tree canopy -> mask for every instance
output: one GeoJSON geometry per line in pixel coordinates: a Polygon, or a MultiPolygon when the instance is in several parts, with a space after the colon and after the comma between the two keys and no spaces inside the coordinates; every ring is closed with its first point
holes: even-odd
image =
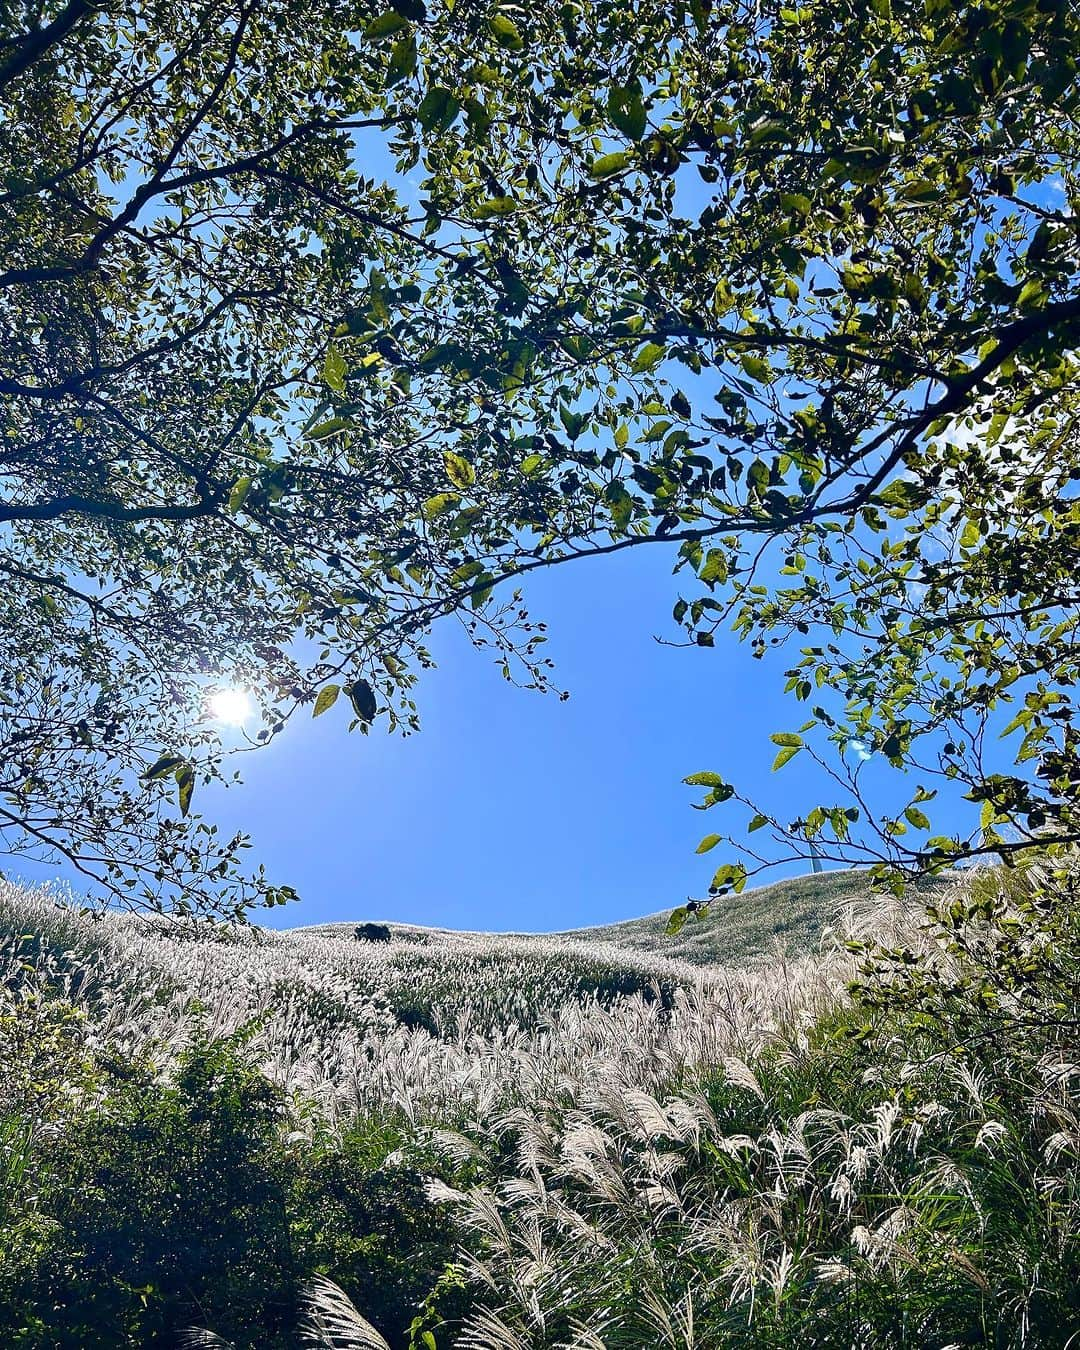
{"type": "MultiPolygon", "coordinates": [[[[265,742],[301,707],[321,714],[344,695],[356,726],[416,723],[410,693],[431,623],[456,612],[524,683],[547,683],[540,637],[512,589],[531,570],[644,544],[670,548],[688,583],[673,617],[702,648],[730,622],[757,653],[794,638],[789,684],[803,724],[776,734],[777,764],[815,755],[837,794],[799,813],[746,803],[775,848],[924,870],[972,854],[1075,841],[1080,760],[1074,723],[1080,456],[1076,400],[1080,20],[1066,0],[996,0],[959,9],[941,0],[800,5],[569,0],[563,6],[246,3],[70,4],[8,13],[0,42],[2,174],[0,567],[7,575],[0,719],[0,819],[8,847],[54,850],[139,902],[229,908],[289,892],[244,880],[235,840],[219,841],[190,808],[199,781],[226,768],[203,699],[215,681],[241,682],[259,693],[265,742]],[[851,745],[912,773],[909,797],[883,814],[865,796],[851,745]],[[942,835],[928,815],[940,779],[977,805],[971,833],[942,835]],[[1013,753],[991,748],[1000,731],[1020,737],[1013,753]]],[[[706,805],[741,799],[737,787],[705,771],[706,805]]],[[[742,860],[717,870],[713,891],[745,882],[742,860]]]]}

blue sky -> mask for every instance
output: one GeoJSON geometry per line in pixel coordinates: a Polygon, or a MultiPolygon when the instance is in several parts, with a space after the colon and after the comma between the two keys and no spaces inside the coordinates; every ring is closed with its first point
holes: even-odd
{"type": "MultiPolygon", "coordinates": [[[[238,758],[245,782],[235,787],[199,787],[198,809],[225,830],[244,829],[252,838],[251,861],[264,864],[272,882],[296,887],[300,902],[252,917],[279,927],[330,921],[385,920],[480,930],[550,931],[613,921],[674,907],[706,892],[715,865],[740,857],[722,844],[705,857],[694,854],[702,835],[745,825],[749,813],[735,802],[704,813],[692,808],[703,792],[681,783],[686,774],[712,769],[787,819],[818,801],[813,767],[801,756],[774,776],[770,732],[795,729],[809,712],[783,693],[783,671],[797,655],[792,647],[755,660],[730,632],[720,632],[714,649],[662,646],[655,635],[680,636],[669,614],[686,573],[673,577],[674,547],[652,545],[613,556],[576,562],[529,577],[526,598],[533,616],[549,621],[548,652],[570,700],[514,688],[453,621],[443,621],[429,644],[439,664],[414,689],[424,725],[410,738],[388,735],[382,718],[369,736],[348,733],[344,701],[317,720],[301,714],[272,745],[238,758]]],[[[915,784],[873,762],[865,766],[881,808],[900,790],[905,801],[915,784]]],[[[57,869],[11,858],[2,870],[10,876],[74,878],[57,869]]],[[[795,863],[767,873],[764,882],[809,869],[795,863]]]]}
{"type": "Polygon", "coordinates": [[[685,775],[703,768],[762,782],[774,752],[767,735],[792,719],[778,674],[764,682],[761,665],[733,640],[711,651],[660,646],[654,634],[675,635],[669,612],[677,593],[672,551],[650,547],[618,557],[573,564],[533,578],[527,593],[533,613],[550,621],[549,652],[569,701],[512,687],[452,622],[439,627],[432,643],[440,668],[421,677],[416,693],[423,720],[422,732],[410,738],[345,733],[346,712],[295,723],[273,747],[245,759],[243,788],[203,795],[203,809],[227,826],[242,825],[252,832],[255,855],[277,879],[297,886],[303,902],[273,916],[278,924],[376,918],[467,928],[545,930],[603,922],[673,906],[705,890],[720,852],[699,858],[693,851],[712,821],[690,806],[698,793],[680,783],[685,775]]]}
{"type": "MultiPolygon", "coordinates": [[[[672,907],[705,890],[723,849],[698,858],[693,850],[704,833],[723,828],[722,807],[706,814],[691,808],[702,792],[682,785],[685,774],[709,768],[760,792],[798,795],[799,762],[772,778],[770,732],[799,724],[801,711],[782,694],[784,655],[763,664],[727,634],[712,651],[659,645],[653,635],[679,636],[669,616],[680,580],[670,574],[675,550],[651,546],[617,556],[575,563],[533,576],[526,593],[534,616],[550,621],[548,650],[569,701],[512,687],[453,622],[443,622],[430,643],[440,668],[423,674],[415,691],[424,727],[413,737],[346,734],[347,712],[338,706],[316,721],[300,716],[272,746],[240,758],[245,782],[237,788],[200,788],[198,805],[205,817],[252,835],[251,860],[264,863],[273,881],[296,886],[302,901],[264,916],[278,927],[334,920],[385,919],[472,929],[545,931],[610,921],[672,907]]],[[[65,875],[57,869],[10,858],[2,870],[29,878],[65,875]]]]}
{"type": "MultiPolygon", "coordinates": [[[[678,636],[669,615],[679,587],[671,574],[674,549],[651,547],[534,574],[525,591],[531,611],[551,624],[547,652],[556,662],[555,679],[572,694],[568,702],[513,688],[452,622],[443,622],[430,643],[440,667],[423,675],[416,691],[424,728],[412,738],[390,737],[378,723],[371,736],[347,735],[344,701],[316,722],[301,716],[272,746],[243,758],[243,786],[199,789],[198,808],[224,829],[242,828],[252,836],[251,860],[263,863],[274,883],[294,885],[302,901],[265,917],[279,926],[335,920],[384,919],[476,929],[550,930],[606,922],[667,908],[704,893],[716,864],[734,857],[721,846],[704,858],[693,852],[702,835],[746,820],[740,808],[699,813],[691,805],[702,793],[681,784],[685,774],[713,769],[788,819],[818,800],[802,756],[774,778],[770,732],[795,729],[810,713],[781,693],[791,649],[759,662],[729,633],[718,634],[714,650],[660,646],[654,635],[678,636]]],[[[33,878],[64,874],[11,858],[3,871],[33,878]]],[[[895,777],[872,763],[866,773],[898,790],[895,777]]],[[[796,863],[764,879],[806,869],[796,863]]]]}

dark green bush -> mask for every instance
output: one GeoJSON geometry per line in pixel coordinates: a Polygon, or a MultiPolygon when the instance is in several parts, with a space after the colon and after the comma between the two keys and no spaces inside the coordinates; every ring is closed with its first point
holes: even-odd
{"type": "Polygon", "coordinates": [[[386,1126],[357,1127],[341,1141],[308,1142],[289,1137],[283,1127],[283,1100],[232,1040],[201,1044],[185,1055],[173,1080],[162,1085],[140,1069],[108,1082],[101,1107],[79,1119],[50,1144],[40,1134],[30,1162],[36,1173],[34,1186],[19,1185],[19,1203],[0,1204],[0,1345],[41,1350],[110,1350],[171,1345],[183,1327],[210,1327],[245,1350],[284,1350],[295,1345],[298,1284],[318,1271],[334,1278],[394,1344],[406,1344],[408,1326],[453,1253],[444,1218],[436,1222],[414,1171],[384,1164],[401,1139],[386,1126]]]}

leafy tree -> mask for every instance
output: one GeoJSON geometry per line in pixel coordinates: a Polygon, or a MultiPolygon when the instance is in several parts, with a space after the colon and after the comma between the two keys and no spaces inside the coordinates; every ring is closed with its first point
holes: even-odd
{"type": "MultiPolygon", "coordinates": [[[[455,611],[533,683],[547,682],[535,631],[517,601],[491,602],[495,585],[574,558],[665,542],[694,583],[674,615],[701,647],[730,619],[757,654],[793,635],[825,632],[794,659],[789,687],[812,715],[798,731],[777,733],[778,763],[817,754],[839,794],[793,821],[756,809],[752,822],[795,849],[928,868],[979,850],[1076,839],[1075,590],[1068,561],[1076,515],[1077,16],[1065,0],[995,0],[959,11],[940,0],[788,6],[571,0],[559,8],[392,6],[207,3],[193,12],[145,0],[130,17],[80,3],[26,13],[0,49],[0,91],[11,132],[4,154],[4,519],[4,804],[12,845],[57,848],[119,889],[140,876],[142,902],[193,905],[216,873],[224,906],[245,903],[235,847],[157,811],[160,784],[174,785],[185,813],[196,781],[222,771],[219,746],[202,716],[202,689],[222,676],[259,691],[266,740],[302,705],[323,713],[344,692],[362,729],[382,712],[411,729],[410,672],[428,624],[455,611]],[[875,818],[844,748],[855,743],[924,780],[901,808],[875,818]],[[925,813],[939,774],[981,805],[980,835],[941,838],[925,813]],[[988,736],[1010,720],[1024,737],[1014,762],[987,752],[988,736]]],[[[717,775],[698,775],[713,804],[739,795],[717,775]]],[[[743,883],[746,866],[724,864],[714,888],[743,883]]]]}
{"type": "MultiPolygon", "coordinates": [[[[915,4],[670,7],[666,32],[639,36],[621,10],[579,6],[577,34],[549,76],[551,134],[562,128],[560,173],[577,172],[595,224],[583,233],[563,308],[522,323],[535,347],[558,345],[571,363],[555,409],[532,408],[540,445],[521,466],[544,492],[545,533],[514,571],[667,539],[698,584],[674,609],[690,640],[707,647],[728,620],[758,655],[790,638],[809,637],[788,671],[788,690],[807,707],[802,727],[775,734],[777,769],[801,754],[815,757],[837,793],[793,819],[748,803],[751,829],[763,828],[792,855],[871,860],[911,872],[943,866],[969,855],[1061,846],[1077,839],[1078,738],[1073,724],[1078,600],[1074,577],[1080,444],[1076,433],[1078,32],[1075,10],[1053,1],[954,8],[922,0],[915,4]],[[878,815],[862,784],[863,756],[915,774],[907,795],[878,815]],[[942,835],[926,811],[940,791],[978,804],[970,832],[942,835]],[[993,743],[1015,733],[1014,752],[993,743]]],[[[559,229],[568,208],[542,184],[499,217],[503,238],[559,229]]],[[[740,795],[717,774],[687,780],[708,788],[707,807],[740,795]]],[[[747,865],[724,863],[713,890],[744,885],[747,865]]]]}
{"type": "MultiPolygon", "coordinates": [[[[213,903],[223,912],[292,894],[243,877],[236,860],[244,839],[221,840],[190,812],[196,783],[222,774],[221,748],[206,715],[206,695],[218,683],[248,685],[260,699],[264,742],[303,704],[323,714],[340,694],[363,730],[383,711],[408,730],[414,722],[408,659],[425,660],[414,613],[436,562],[451,574],[460,564],[424,524],[472,482],[471,447],[489,444],[492,411],[473,408],[473,393],[442,378],[439,398],[413,400],[388,336],[349,368],[332,334],[374,334],[390,314],[420,335],[439,320],[426,295],[445,303],[468,242],[439,243],[437,217],[369,167],[395,135],[402,163],[461,110],[437,78],[459,80],[466,58],[507,49],[507,28],[443,15],[418,58],[422,3],[380,12],[360,4],[229,3],[72,4],[7,10],[0,33],[0,89],[5,123],[0,204],[5,262],[0,278],[2,458],[0,569],[6,579],[0,624],[0,833],[9,849],[59,854],[128,902],[192,909],[213,903]],[[162,804],[174,792],[179,818],[162,804]]],[[[514,513],[510,487],[491,495],[500,516],[514,513]]]]}

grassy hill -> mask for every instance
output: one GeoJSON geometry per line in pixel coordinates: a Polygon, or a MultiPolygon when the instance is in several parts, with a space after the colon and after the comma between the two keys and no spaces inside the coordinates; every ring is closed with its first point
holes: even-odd
{"type": "Polygon", "coordinates": [[[1080,867],[1066,875],[964,874],[972,920],[933,929],[918,906],[875,902],[857,872],[798,878],[723,903],[679,940],[663,936],[664,915],[559,936],[450,933],[396,926],[389,941],[357,941],[348,924],[321,930],[206,929],[58,909],[49,891],[0,885],[0,1346],[90,1350],[218,1346],[225,1350],[326,1350],[346,1344],[381,1350],[504,1350],[717,1347],[981,1345],[1049,1350],[1076,1339],[1080,1256],[1080,1082],[1073,1011],[1080,982],[1080,867]],[[861,1001],[848,995],[854,959],[841,947],[770,963],[770,944],[809,945],[840,910],[853,909],[859,931],[905,949],[905,984],[886,971],[861,1001]]]}
{"type": "Polygon", "coordinates": [[[350,923],[280,931],[255,927],[212,927],[116,913],[95,917],[57,905],[48,887],[32,890],[0,881],[0,989],[29,987],[71,1012],[97,1045],[122,1045],[123,1054],[168,1063],[205,1037],[240,1035],[276,1084],[316,1096],[335,1111],[364,1102],[373,1111],[392,1103],[410,1116],[429,1113],[445,1121],[469,1110],[485,1112],[535,1089],[536,1065],[558,1063],[563,1071],[594,1054],[631,1058],[635,1082],[646,1070],[640,1056],[655,1054],[659,1073],[670,1057],[692,1063],[701,1055],[701,1044],[734,1046],[786,1020],[794,1006],[805,1007],[833,984],[828,959],[802,961],[798,977],[762,962],[742,967],[680,960],[675,942],[661,936],[643,950],[590,933],[529,935],[453,932],[394,925],[390,941],[358,941],[350,923]]]}
{"type": "MultiPolygon", "coordinates": [[[[695,965],[756,963],[777,954],[802,955],[818,948],[823,934],[846,910],[870,903],[875,898],[867,871],[851,869],[798,876],[718,899],[700,919],[691,919],[676,937],[665,932],[670,910],[609,925],[584,927],[549,935],[510,933],[499,935],[522,942],[556,939],[665,958],[695,965]]],[[[418,942],[463,940],[473,935],[455,930],[391,924],[396,939],[418,942]]],[[[353,923],[316,925],[291,931],[352,936],[353,923]]],[[[920,883],[915,892],[934,889],[947,883],[943,878],[920,883]]]]}
{"type": "MultiPolygon", "coordinates": [[[[614,924],[571,931],[566,935],[601,942],[639,952],[660,952],[675,959],[696,964],[739,964],[769,957],[780,951],[790,954],[802,954],[816,949],[826,928],[832,926],[847,908],[858,908],[874,899],[868,872],[854,869],[802,875],[717,899],[702,918],[688,921],[682,932],[673,938],[665,933],[670,910],[614,924]]],[[[947,884],[945,879],[933,879],[914,887],[915,892],[929,891],[947,884]]]]}
{"type": "Polygon", "coordinates": [[[357,941],[353,922],[275,930],[266,928],[211,929],[113,914],[96,920],[53,904],[50,895],[0,883],[0,949],[14,963],[30,959],[53,986],[75,980],[82,1000],[93,990],[107,990],[124,1005],[148,999],[186,1022],[194,1006],[213,1009],[217,1025],[234,1029],[261,1018],[268,1039],[331,1047],[341,1035],[365,1037],[376,1029],[421,1029],[442,1040],[460,1035],[461,1029],[538,1028],[569,1009],[598,1005],[605,1009],[632,994],[669,1009],[681,990],[684,996],[769,967],[779,953],[795,959],[817,952],[826,929],[842,921],[846,910],[881,910],[865,872],[839,871],[785,880],[720,900],[674,938],[666,934],[667,911],[610,925],[550,934],[491,934],[392,924],[390,942],[357,941]]]}

